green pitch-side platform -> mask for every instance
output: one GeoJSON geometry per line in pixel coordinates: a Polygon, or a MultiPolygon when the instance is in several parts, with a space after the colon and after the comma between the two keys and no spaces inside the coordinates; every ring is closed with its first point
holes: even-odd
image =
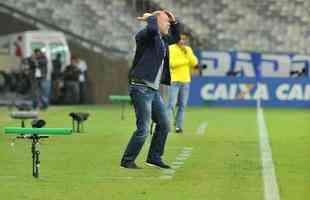
{"type": "Polygon", "coordinates": [[[19,135],[15,138],[25,139],[29,139],[32,140],[32,145],[31,149],[32,157],[32,175],[36,178],[40,177],[39,176],[40,157],[40,153],[38,148],[37,145],[38,144],[40,139],[45,138],[47,138],[52,135],[69,135],[73,132],[71,128],[31,128],[11,127],[7,127],[3,129],[5,134],[14,135],[19,135]]]}
{"type": "Polygon", "coordinates": [[[121,103],[121,118],[122,120],[126,117],[124,117],[124,113],[125,105],[131,102],[131,100],[130,96],[126,95],[110,95],[109,98],[112,102],[117,102],[121,103]]]}
{"type": "Polygon", "coordinates": [[[111,101],[127,102],[130,102],[131,100],[130,96],[126,95],[110,95],[109,98],[111,101]]]}
{"type": "Polygon", "coordinates": [[[70,135],[72,132],[72,128],[30,128],[12,127],[7,127],[5,128],[4,129],[4,133],[7,134],[29,134],[46,135],[70,135]]]}

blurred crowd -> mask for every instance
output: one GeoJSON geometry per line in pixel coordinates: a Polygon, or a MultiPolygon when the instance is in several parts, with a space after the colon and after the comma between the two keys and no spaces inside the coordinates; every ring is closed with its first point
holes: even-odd
{"type": "Polygon", "coordinates": [[[16,57],[20,58],[21,63],[19,72],[15,72],[16,74],[11,74],[10,81],[12,83],[14,78],[15,84],[12,85],[14,91],[20,93],[30,95],[33,109],[47,109],[50,104],[82,104],[86,103],[87,77],[87,71],[88,67],[86,62],[77,56],[72,56],[70,64],[65,67],[61,53],[56,54],[55,58],[50,61],[42,50],[38,48],[34,49],[30,57],[23,58],[21,51],[16,44],[16,52],[15,50],[16,57]]]}

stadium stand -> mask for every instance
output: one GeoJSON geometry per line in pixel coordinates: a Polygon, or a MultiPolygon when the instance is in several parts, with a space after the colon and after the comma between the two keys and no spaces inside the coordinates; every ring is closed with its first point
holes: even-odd
{"type": "Polygon", "coordinates": [[[242,50],[253,50],[267,52],[290,52],[309,53],[310,49],[308,44],[310,39],[310,30],[307,25],[310,19],[310,12],[306,9],[310,6],[310,1],[298,0],[291,1],[287,0],[280,1],[270,0],[265,1],[251,0],[250,1],[244,0],[231,1],[227,0],[217,0],[205,1],[199,0],[195,1],[175,0],[153,0],[162,6],[172,10],[179,16],[182,16],[182,20],[205,41],[203,48],[225,50],[229,49],[242,50]]]}
{"type": "MultiPolygon", "coordinates": [[[[248,1],[242,0],[237,0],[232,2],[227,0],[214,0],[206,1],[198,0],[194,1],[176,0],[160,0],[146,1],[144,2],[151,2],[161,7],[167,8],[175,12],[180,18],[182,22],[188,26],[195,36],[199,38],[199,46],[202,48],[222,50],[232,49],[245,51],[249,50],[253,50],[265,52],[297,52],[306,54],[310,52],[310,47],[307,45],[310,40],[310,29],[307,25],[310,21],[310,12],[306,9],[310,6],[310,1],[298,0],[291,1],[287,0],[280,1],[270,0],[264,1],[252,0],[248,1]]],[[[118,1],[106,0],[102,1],[96,0],[78,0],[72,1],[50,0],[26,0],[22,1],[14,0],[8,0],[3,3],[19,9],[44,20],[51,21],[63,28],[83,36],[93,39],[107,46],[116,48],[127,51],[131,51],[134,47],[132,36],[134,32],[140,25],[135,19],[136,15],[133,4],[138,0],[124,0],[118,1]]]]}
{"type": "Polygon", "coordinates": [[[9,0],[4,3],[42,20],[50,22],[62,28],[70,31],[87,38],[94,40],[103,44],[108,47],[112,47],[126,51],[133,49],[133,43],[127,42],[132,40],[133,31],[139,24],[131,14],[126,10],[125,1],[115,1],[109,0],[101,1],[97,0],[87,1],[77,0],[73,1],[45,0],[41,1],[29,0],[19,1],[13,0],[9,0]],[[122,12],[122,16],[118,14],[122,12]]]}

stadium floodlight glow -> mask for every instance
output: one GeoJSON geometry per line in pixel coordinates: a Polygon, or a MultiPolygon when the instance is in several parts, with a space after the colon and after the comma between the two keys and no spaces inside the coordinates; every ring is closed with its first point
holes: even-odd
{"type": "Polygon", "coordinates": [[[80,130],[84,131],[84,129],[83,122],[87,120],[90,114],[85,112],[72,112],[68,114],[70,115],[68,116],[72,117],[72,121],[73,131],[79,133],[80,133],[80,130]],[[75,126],[75,121],[77,124],[77,126],[75,126]],[[81,125],[81,130],[80,128],[81,125]]]}

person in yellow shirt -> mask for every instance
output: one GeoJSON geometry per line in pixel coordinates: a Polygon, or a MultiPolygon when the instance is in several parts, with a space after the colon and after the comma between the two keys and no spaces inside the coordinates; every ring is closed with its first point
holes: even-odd
{"type": "Polygon", "coordinates": [[[188,41],[188,36],[185,34],[181,34],[179,42],[175,44],[169,46],[169,55],[170,55],[169,59],[171,79],[171,84],[168,90],[168,103],[167,107],[169,120],[172,124],[173,119],[173,115],[174,109],[176,106],[175,129],[176,133],[182,133],[183,131],[184,111],[187,104],[188,99],[189,95],[191,78],[191,68],[194,68],[198,63],[198,59],[194,54],[192,48],[187,45],[188,41]]]}

